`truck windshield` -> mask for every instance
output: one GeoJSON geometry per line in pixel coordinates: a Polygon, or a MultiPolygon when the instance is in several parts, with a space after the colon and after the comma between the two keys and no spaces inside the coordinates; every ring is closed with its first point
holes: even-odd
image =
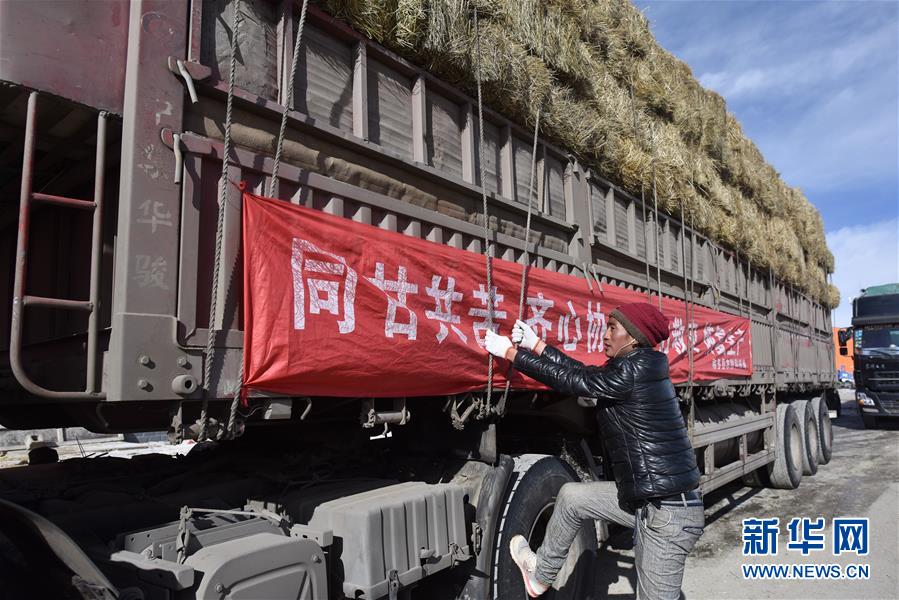
{"type": "Polygon", "coordinates": [[[886,351],[892,353],[899,353],[899,326],[873,326],[865,327],[855,339],[856,347],[863,352],[868,351],[886,351]]]}

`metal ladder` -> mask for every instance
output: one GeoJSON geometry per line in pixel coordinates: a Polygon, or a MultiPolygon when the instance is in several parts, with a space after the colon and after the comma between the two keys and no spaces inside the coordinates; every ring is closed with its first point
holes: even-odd
{"type": "Polygon", "coordinates": [[[98,113],[94,189],[93,201],[32,192],[33,170],[36,139],[38,92],[33,90],[28,97],[23,161],[10,342],[10,366],[15,378],[24,389],[36,396],[52,399],[104,399],[106,394],[97,389],[98,304],[100,289],[100,268],[102,237],[102,211],[103,201],[107,121],[108,115],[104,110],[98,113]],[[30,215],[31,208],[34,202],[93,212],[89,300],[85,301],[35,296],[26,293],[30,215]],[[86,385],[83,391],[59,391],[47,389],[33,382],[25,371],[22,361],[22,343],[25,309],[29,306],[88,312],[87,363],[86,385]]]}

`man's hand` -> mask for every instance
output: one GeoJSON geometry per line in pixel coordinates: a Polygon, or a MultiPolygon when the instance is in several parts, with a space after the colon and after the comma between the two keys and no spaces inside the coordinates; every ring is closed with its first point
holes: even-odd
{"type": "Polygon", "coordinates": [[[518,319],[513,327],[511,338],[512,342],[525,349],[540,355],[545,347],[545,343],[530,326],[518,319]]]}
{"type": "Polygon", "coordinates": [[[515,358],[511,351],[515,351],[511,341],[508,337],[499,335],[488,329],[485,333],[485,347],[488,352],[497,357],[512,361],[515,358]],[[512,354],[511,358],[508,354],[512,354]]]}
{"type": "Polygon", "coordinates": [[[524,322],[518,319],[514,324],[511,336],[512,342],[519,345],[527,350],[532,351],[540,340],[540,338],[532,328],[524,322]]]}

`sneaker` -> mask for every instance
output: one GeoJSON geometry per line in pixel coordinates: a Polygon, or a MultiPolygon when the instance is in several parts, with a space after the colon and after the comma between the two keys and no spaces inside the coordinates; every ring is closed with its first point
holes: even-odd
{"type": "Polygon", "coordinates": [[[526,539],[521,535],[515,535],[510,542],[510,552],[513,560],[519,568],[521,572],[527,593],[530,598],[536,598],[548,590],[549,586],[540,582],[535,575],[537,555],[530,547],[526,539]]]}

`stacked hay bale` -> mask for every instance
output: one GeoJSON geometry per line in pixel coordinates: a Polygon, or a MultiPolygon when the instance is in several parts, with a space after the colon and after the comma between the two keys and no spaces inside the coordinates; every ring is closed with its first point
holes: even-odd
{"type": "Polygon", "coordinates": [[[542,134],[636,196],[654,180],[661,209],[679,216],[681,202],[696,228],[720,244],[750,258],[755,266],[771,267],[777,276],[831,308],[839,303],[838,291],[825,280],[835,262],[825,243],[822,219],[800,190],[787,186],[727,111],[723,97],[700,86],[687,65],[663,49],[652,36],[646,18],[627,0],[319,0],[325,9],[374,39],[471,93],[474,89],[476,69],[480,69],[486,103],[509,117],[531,127],[538,108],[543,112],[542,134]],[[477,37],[472,16],[476,8],[480,17],[477,37]]]}

